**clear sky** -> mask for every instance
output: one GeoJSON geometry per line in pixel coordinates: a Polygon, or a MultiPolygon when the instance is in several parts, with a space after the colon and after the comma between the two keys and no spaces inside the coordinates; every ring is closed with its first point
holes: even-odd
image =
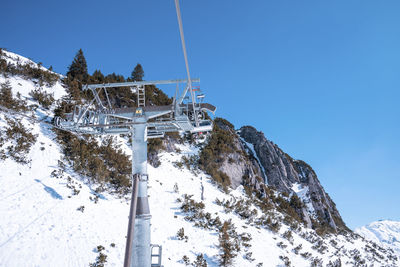
{"type": "MultiPolygon", "coordinates": [[[[316,171],[322,184],[333,199],[346,223],[352,228],[380,219],[400,220],[400,128],[399,124],[400,54],[400,0],[338,0],[332,1],[310,0],[255,0],[247,1],[225,0],[182,0],[181,8],[192,76],[201,78],[201,86],[209,102],[218,106],[217,115],[228,119],[238,128],[244,125],[253,125],[293,157],[308,162],[316,171]]],[[[143,64],[146,80],[184,78],[185,70],[173,0],[113,1],[59,1],[39,0],[35,1],[1,0],[0,46],[54,68],[58,73],[65,73],[78,49],[82,48],[86,57],[90,74],[97,68],[106,74],[114,72],[128,77],[137,62],[143,64]]]]}

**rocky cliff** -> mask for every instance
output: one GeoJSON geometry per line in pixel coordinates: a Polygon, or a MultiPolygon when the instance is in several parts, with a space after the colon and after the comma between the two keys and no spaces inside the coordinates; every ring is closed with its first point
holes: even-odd
{"type": "Polygon", "coordinates": [[[265,183],[276,188],[279,192],[285,192],[289,194],[296,194],[306,203],[305,208],[307,212],[303,212],[306,223],[316,219],[322,224],[326,223],[336,231],[339,229],[347,229],[334,203],[321,185],[315,172],[308,164],[300,160],[294,160],[287,154],[280,149],[277,145],[265,138],[264,133],[257,131],[254,127],[248,126],[244,126],[238,132],[244,142],[255,155],[256,161],[263,170],[263,176],[265,183]]]}
{"type": "Polygon", "coordinates": [[[233,189],[241,185],[247,185],[257,192],[264,194],[265,185],[278,191],[289,197],[295,195],[302,201],[301,208],[297,207],[297,212],[308,228],[316,228],[321,227],[328,228],[335,232],[342,230],[348,230],[343,221],[334,203],[321,185],[315,172],[308,164],[300,160],[295,160],[283,151],[275,144],[267,139],[262,132],[257,131],[254,127],[249,126],[245,126],[236,131],[230,123],[223,119],[215,119],[215,127],[211,135],[209,145],[204,149],[203,158],[206,159],[205,169],[213,176],[224,177],[225,174],[229,179],[229,184],[233,189]]]}

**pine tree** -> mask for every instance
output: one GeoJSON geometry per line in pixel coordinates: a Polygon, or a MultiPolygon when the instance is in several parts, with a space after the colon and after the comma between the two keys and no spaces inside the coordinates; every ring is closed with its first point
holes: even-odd
{"type": "Polygon", "coordinates": [[[18,95],[17,93],[17,98],[14,98],[12,94],[12,90],[11,85],[9,81],[4,82],[6,83],[0,83],[0,105],[4,106],[4,107],[18,111],[24,111],[28,110],[28,107],[26,101],[22,100],[19,93],[18,95]]]}
{"type": "Polygon", "coordinates": [[[143,81],[144,73],[144,71],[141,65],[141,64],[138,63],[135,67],[131,74],[131,79],[134,81],[143,81]]]}
{"type": "Polygon", "coordinates": [[[101,72],[100,70],[95,70],[91,77],[90,76],[91,82],[96,83],[104,83],[105,81],[105,77],[101,72]]]}
{"type": "Polygon", "coordinates": [[[8,80],[7,82],[0,84],[0,104],[8,108],[12,108],[13,106],[14,100],[12,95],[11,86],[10,82],[8,80]]]}
{"type": "Polygon", "coordinates": [[[82,49],[79,49],[79,50],[75,56],[73,61],[69,67],[67,74],[68,78],[72,79],[70,80],[76,79],[81,82],[83,83],[87,82],[88,76],[87,63],[83,53],[82,49]]]}
{"type": "Polygon", "coordinates": [[[237,256],[237,249],[235,246],[234,239],[233,241],[231,235],[232,229],[232,225],[231,221],[225,221],[220,231],[219,238],[219,243],[218,248],[220,249],[219,260],[220,266],[231,266],[233,262],[233,258],[237,256]]]}

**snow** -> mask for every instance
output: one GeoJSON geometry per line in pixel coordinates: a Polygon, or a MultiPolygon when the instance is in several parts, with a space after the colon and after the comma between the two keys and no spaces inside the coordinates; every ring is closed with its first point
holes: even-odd
{"type": "Polygon", "coordinates": [[[258,163],[265,178],[265,182],[269,181],[267,180],[267,176],[265,170],[258,157],[256,151],[255,153],[254,145],[245,141],[243,138],[240,138],[242,142],[246,144],[246,145],[250,150],[252,153],[252,154],[258,163]]]}
{"type": "Polygon", "coordinates": [[[303,202],[306,206],[308,211],[312,214],[314,215],[315,213],[315,211],[309,196],[309,190],[308,186],[302,185],[299,183],[295,183],[292,185],[292,189],[303,202]]]}
{"type": "MultiPolygon", "coordinates": [[[[95,261],[98,254],[95,248],[99,245],[104,246],[107,257],[106,266],[123,266],[130,200],[128,196],[120,197],[107,193],[98,194],[94,191],[98,185],[89,183],[87,179],[77,174],[68,166],[64,170],[58,165],[63,158],[60,146],[56,141],[50,125],[40,122],[31,122],[21,116],[15,116],[38,137],[28,156],[33,161],[26,165],[19,164],[9,158],[0,163],[0,266],[87,266],[95,261]],[[77,209],[84,206],[83,212],[77,209]],[[93,201],[97,195],[99,201],[93,201]]],[[[174,162],[181,161],[183,156],[196,156],[199,152],[199,146],[186,143],[177,146],[180,153],[163,152],[159,154],[161,165],[157,168],[148,165],[149,181],[149,199],[152,218],[151,238],[153,243],[162,245],[163,253],[162,263],[165,267],[185,266],[181,258],[186,254],[192,262],[198,254],[203,253],[208,266],[218,266],[218,232],[197,227],[185,219],[185,215],[180,208],[181,204],[176,200],[184,194],[192,195],[194,200],[205,203],[205,212],[209,212],[214,217],[219,216],[222,222],[231,219],[238,233],[249,233],[252,237],[250,249],[242,248],[234,262],[234,266],[254,266],[258,263],[262,263],[266,266],[283,266],[283,262],[278,256],[287,256],[293,266],[310,266],[310,261],[299,254],[309,252],[313,258],[320,258],[325,265],[338,258],[342,258],[342,266],[353,266],[352,259],[348,252],[358,248],[363,257],[370,257],[362,248],[369,242],[347,236],[328,236],[321,240],[313,230],[303,228],[293,234],[292,243],[281,236],[290,228],[283,224],[279,232],[275,233],[248,220],[244,220],[234,213],[226,213],[223,207],[217,204],[215,200],[247,198],[242,186],[227,193],[220,190],[208,175],[199,170],[193,171],[186,168],[178,168],[174,162]],[[314,248],[315,240],[320,240],[328,247],[324,253],[320,253],[314,248]],[[187,242],[176,239],[177,231],[183,227],[188,238],[187,242]],[[247,252],[251,252],[255,260],[251,262],[244,257],[247,252]],[[292,249],[301,244],[303,249],[298,254],[292,249]],[[204,200],[201,200],[202,186],[204,190],[204,200]],[[175,183],[178,187],[178,191],[174,190],[175,183]],[[281,242],[285,247],[276,246],[281,242]]],[[[25,81],[17,77],[8,77],[15,95],[17,91],[27,98],[34,85],[33,81],[25,81]]],[[[46,88],[58,98],[65,94],[65,90],[58,82],[54,87],[46,88]]],[[[38,108],[35,115],[41,119],[52,115],[51,111],[38,108]]],[[[293,188],[299,196],[307,196],[307,189],[295,184],[293,188]]],[[[8,125],[4,118],[9,114],[0,113],[0,132],[8,125]]],[[[127,154],[130,150],[123,138],[118,137],[118,143],[127,154]]],[[[249,208],[258,210],[257,217],[262,215],[261,210],[253,204],[249,208]]],[[[370,266],[381,266],[381,263],[371,259],[370,266]]],[[[271,211],[278,217],[282,216],[276,211],[271,211]]],[[[0,75],[0,82],[7,80],[0,75]]],[[[249,144],[250,149],[255,149],[249,144]]]]}
{"type": "Polygon", "coordinates": [[[386,247],[393,249],[400,256],[400,221],[383,220],[379,220],[381,221],[374,222],[362,227],[355,229],[355,232],[367,239],[371,240],[376,243],[380,244],[386,247]]]}
{"type": "MultiPolygon", "coordinates": [[[[16,64],[18,63],[22,65],[32,65],[38,67],[40,65],[31,60],[27,58],[17,54],[3,49],[2,51],[5,56],[6,57],[4,57],[7,62],[7,63],[11,63],[16,64]]],[[[48,69],[42,66],[39,67],[43,70],[48,70],[48,69]]],[[[62,75],[59,76],[62,77],[62,75]]],[[[54,73],[53,71],[52,73],[54,73]]]]}
{"type": "Polygon", "coordinates": [[[11,63],[15,64],[18,62],[22,64],[36,64],[31,60],[27,58],[9,51],[5,50],[2,50],[5,55],[5,60],[6,58],[7,63],[11,63]]]}
{"type": "MultiPolygon", "coordinates": [[[[34,81],[30,80],[26,80],[23,78],[17,76],[13,76],[8,78],[3,77],[5,76],[0,75],[0,83],[3,83],[7,81],[10,83],[14,97],[19,93],[20,93],[22,97],[28,100],[32,100],[29,94],[32,90],[40,88],[46,92],[52,94],[56,100],[66,95],[65,89],[62,85],[61,81],[59,79],[54,85],[50,87],[46,85],[40,86],[34,81]]],[[[4,57],[8,63],[12,63],[16,64],[18,61],[22,64],[31,64],[34,66],[39,67],[39,65],[30,60],[26,58],[11,52],[4,50],[3,49],[3,53],[7,56],[4,57]]],[[[40,68],[47,71],[49,70],[42,66],[40,68]]],[[[29,105],[36,102],[27,102],[29,105]]],[[[64,77],[62,75],[58,75],[61,77],[64,77]]]]}
{"type": "MultiPolygon", "coordinates": [[[[30,165],[20,165],[8,159],[0,163],[2,171],[0,175],[0,213],[7,215],[0,218],[0,262],[6,266],[87,266],[90,262],[94,262],[97,255],[95,248],[99,245],[104,245],[108,266],[121,266],[123,262],[129,207],[129,200],[119,198],[105,193],[96,203],[88,198],[96,196],[93,190],[95,186],[83,182],[84,180],[69,169],[59,178],[52,177],[51,172],[59,170],[58,162],[61,158],[60,148],[54,140],[54,136],[47,125],[34,124],[24,121],[38,135],[38,139],[30,154],[32,161],[30,165]],[[73,195],[71,189],[66,186],[69,182],[81,191],[78,195],[73,195]],[[81,206],[85,206],[84,212],[76,210],[81,206]],[[111,247],[111,243],[115,243],[115,247],[111,247]]],[[[317,254],[312,248],[313,244],[305,240],[296,233],[293,233],[293,244],[280,236],[289,228],[284,225],[278,234],[248,223],[232,213],[226,214],[221,206],[215,204],[215,199],[245,198],[243,188],[239,187],[227,194],[218,189],[207,174],[201,173],[197,175],[185,168],[179,169],[172,163],[181,160],[182,154],[162,152],[160,156],[161,165],[157,168],[148,167],[150,180],[149,197],[152,216],[152,243],[163,245],[163,266],[185,266],[181,259],[186,254],[193,262],[197,254],[203,253],[209,266],[218,266],[218,233],[214,230],[207,230],[194,227],[192,223],[185,220],[179,204],[176,200],[184,194],[192,194],[194,200],[201,201],[201,183],[204,187],[204,202],[207,212],[224,220],[232,219],[238,233],[246,232],[252,236],[250,252],[255,261],[250,262],[244,258],[245,250],[241,251],[235,261],[234,266],[254,266],[259,262],[264,262],[264,266],[280,266],[283,262],[279,259],[280,255],[288,256],[293,266],[309,266],[310,262],[291,250],[301,243],[304,251],[309,251],[328,262],[334,249],[330,247],[329,254],[317,254]],[[177,239],[176,235],[181,226],[189,238],[187,242],[177,239]],[[276,245],[282,241],[287,247],[282,249],[276,245]],[[179,192],[173,190],[175,184],[178,184],[179,192]]],[[[339,237],[349,250],[362,245],[360,242],[352,244],[339,237]]],[[[188,153],[194,153],[193,146],[186,144],[179,148],[188,153]]]]}
{"type": "MultiPolygon", "coordinates": [[[[253,236],[252,245],[253,257],[257,259],[269,259],[269,263],[276,265],[281,263],[277,255],[280,249],[276,246],[276,241],[272,238],[273,234],[265,230],[250,226],[236,216],[229,215],[224,213],[222,207],[215,204],[215,198],[229,198],[232,196],[243,197],[243,189],[240,187],[229,195],[222,192],[213,184],[207,175],[202,174],[197,177],[187,169],[180,170],[174,167],[171,163],[180,159],[180,155],[172,153],[162,153],[160,159],[162,164],[157,169],[150,167],[149,170],[151,180],[150,201],[153,217],[153,241],[163,244],[163,252],[167,255],[163,263],[166,266],[181,266],[179,263],[184,254],[194,261],[196,254],[203,253],[208,261],[209,266],[219,266],[215,257],[218,253],[216,245],[218,244],[218,233],[214,231],[203,230],[195,227],[191,223],[184,220],[183,215],[179,208],[180,204],[175,201],[182,193],[193,195],[193,199],[197,201],[201,201],[201,183],[203,180],[204,190],[204,198],[203,202],[206,207],[206,211],[214,215],[218,214],[222,221],[231,219],[239,233],[246,232],[253,236]],[[190,237],[187,243],[181,241],[177,242],[175,238],[177,231],[184,226],[185,234],[190,237]],[[173,192],[173,187],[176,182],[179,189],[179,194],[173,192]],[[169,191],[169,195],[164,193],[169,191]]],[[[245,260],[242,255],[236,258],[235,266],[249,266],[249,261],[245,260]]],[[[299,264],[304,266],[305,262],[299,255],[298,260],[299,264]]]]}

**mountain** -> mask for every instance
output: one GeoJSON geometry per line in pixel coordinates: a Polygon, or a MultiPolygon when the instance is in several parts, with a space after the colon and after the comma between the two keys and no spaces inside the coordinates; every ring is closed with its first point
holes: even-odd
{"type": "Polygon", "coordinates": [[[381,221],[374,222],[362,227],[355,229],[355,233],[356,233],[362,236],[366,239],[370,240],[385,247],[393,249],[400,256],[400,222],[396,221],[386,220],[379,220],[381,221]]]}
{"type": "MultiPolygon", "coordinates": [[[[254,128],[247,126],[237,130],[226,120],[216,117],[213,131],[205,135],[169,135],[164,140],[149,140],[149,197],[152,220],[151,234],[153,243],[162,245],[164,266],[221,266],[222,259],[229,261],[232,266],[366,266],[399,266],[399,259],[392,251],[356,235],[345,226],[332,200],[324,190],[312,168],[305,163],[291,158],[254,128]]],[[[76,101],[69,98],[70,89],[63,76],[50,71],[26,58],[4,50],[0,51],[0,266],[121,266],[123,262],[130,201],[129,170],[130,149],[127,135],[108,138],[77,136],[55,130],[51,122],[55,112],[59,112],[65,103],[76,101]]]]}
{"type": "Polygon", "coordinates": [[[312,219],[317,219],[320,223],[329,225],[335,231],[339,229],[348,230],[343,221],[334,203],[320,183],[315,172],[308,164],[303,161],[294,159],[280,149],[277,145],[266,139],[262,132],[258,132],[254,127],[246,126],[239,130],[240,135],[257,158],[257,163],[259,163],[264,171],[262,173],[267,184],[275,187],[278,191],[293,194],[297,194],[306,205],[303,209],[302,215],[310,228],[312,219]]]}

